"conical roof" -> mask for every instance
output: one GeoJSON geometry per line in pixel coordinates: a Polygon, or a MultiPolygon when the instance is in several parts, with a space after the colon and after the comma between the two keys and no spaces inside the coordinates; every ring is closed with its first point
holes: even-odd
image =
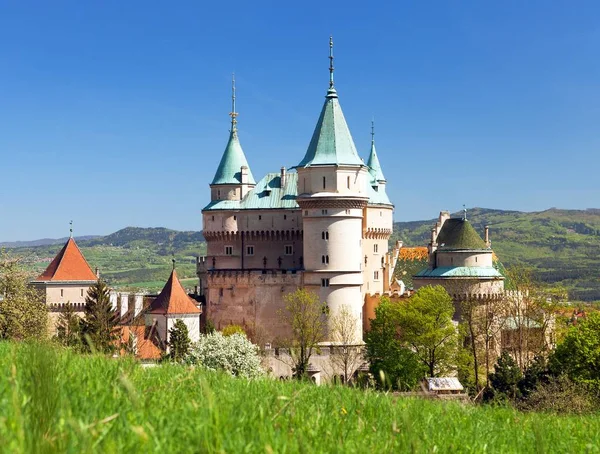
{"type": "Polygon", "coordinates": [[[169,278],[158,297],[153,301],[149,307],[148,312],[156,314],[193,314],[202,312],[196,306],[191,298],[187,294],[183,288],[177,276],[174,268],[169,278]]]}
{"type": "Polygon", "coordinates": [[[371,143],[371,148],[367,164],[369,168],[369,172],[373,178],[374,181],[385,181],[385,180],[377,154],[374,139],[371,143]]]}
{"type": "Polygon", "coordinates": [[[97,281],[98,278],[87,262],[73,238],[69,238],[66,244],[36,281],[97,281]]]}
{"type": "Polygon", "coordinates": [[[355,165],[360,166],[365,165],[358,154],[340,105],[337,93],[335,88],[331,87],[328,91],[322,110],[306,153],[303,159],[296,167],[305,167],[319,165],[355,165]]]}
{"type": "Polygon", "coordinates": [[[438,250],[458,250],[473,249],[477,250],[484,249],[489,249],[485,242],[475,230],[469,221],[461,218],[452,218],[445,221],[437,238],[438,250]]]}
{"type": "Polygon", "coordinates": [[[211,185],[226,184],[241,184],[241,167],[245,165],[248,169],[248,184],[255,184],[255,181],[240,143],[236,129],[232,128],[228,142],[211,185]]]}

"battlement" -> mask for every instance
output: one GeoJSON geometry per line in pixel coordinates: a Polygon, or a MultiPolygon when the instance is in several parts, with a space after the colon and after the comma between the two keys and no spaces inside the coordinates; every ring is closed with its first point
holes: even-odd
{"type": "Polygon", "coordinates": [[[270,270],[210,270],[207,274],[208,286],[215,286],[238,285],[244,286],[259,285],[293,285],[300,286],[302,282],[302,271],[270,270]]]}

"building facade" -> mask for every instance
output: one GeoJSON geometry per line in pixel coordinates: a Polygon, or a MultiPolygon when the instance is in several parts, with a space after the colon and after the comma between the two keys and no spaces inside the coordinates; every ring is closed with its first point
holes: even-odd
{"type": "Polygon", "coordinates": [[[315,291],[329,307],[331,320],[345,304],[356,319],[357,338],[362,340],[363,310],[366,295],[384,291],[389,285],[393,273],[394,257],[388,250],[388,241],[392,232],[393,206],[386,193],[386,183],[376,150],[373,134],[367,163],[359,156],[341,108],[333,77],[333,46],[330,41],[330,80],[324,103],[311,140],[303,158],[295,165],[281,167],[279,172],[268,174],[257,182],[252,173],[238,136],[234,88],[231,128],[229,139],[210,187],[211,201],[202,211],[204,236],[207,242],[207,256],[197,260],[201,294],[205,299],[207,319],[219,329],[230,324],[240,324],[252,330],[260,330],[269,344],[288,335],[281,323],[277,312],[283,308],[285,295],[301,287],[315,291]]]}

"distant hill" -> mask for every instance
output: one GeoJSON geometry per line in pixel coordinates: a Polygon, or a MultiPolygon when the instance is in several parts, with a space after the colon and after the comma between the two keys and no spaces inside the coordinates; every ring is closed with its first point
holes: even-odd
{"type": "MultiPolygon", "coordinates": [[[[544,211],[530,213],[480,208],[468,209],[468,217],[478,232],[482,233],[485,225],[489,225],[492,246],[500,261],[507,267],[517,263],[525,263],[535,268],[538,279],[548,283],[558,283],[568,287],[572,300],[600,301],[600,209],[578,210],[563,210],[554,208],[544,211]]],[[[201,232],[193,231],[182,232],[163,228],[144,228],[128,227],[109,235],[77,238],[78,243],[93,268],[98,266],[111,285],[129,288],[159,289],[167,278],[171,268],[171,258],[176,258],[179,275],[190,280],[184,282],[190,289],[195,283],[195,257],[206,253],[206,244],[201,232]]],[[[26,264],[34,273],[42,271],[67,239],[39,241],[53,241],[52,244],[37,245],[32,242],[22,242],[25,246],[13,246],[13,252],[23,256],[26,264]]],[[[400,239],[408,246],[426,246],[435,219],[395,223],[392,240],[400,239]]],[[[409,267],[405,270],[408,275],[414,271],[409,267]]]]}
{"type": "MultiPolygon", "coordinates": [[[[507,266],[518,263],[523,263],[535,268],[538,279],[548,283],[560,283],[570,289],[570,298],[585,300],[600,300],[600,209],[574,210],[565,210],[553,208],[540,212],[524,212],[477,208],[468,210],[467,216],[479,233],[483,234],[484,225],[490,225],[490,237],[493,249],[503,264],[507,266]]],[[[401,239],[405,245],[416,246],[426,245],[429,241],[431,229],[437,219],[424,221],[400,222],[394,224],[394,239],[401,239]]],[[[462,212],[453,214],[461,217],[462,212]]]]}
{"type": "MultiPolygon", "coordinates": [[[[63,244],[67,241],[68,237],[63,237],[65,238],[53,239],[47,238],[43,239],[28,241],[1,242],[0,243],[0,247],[7,248],[16,248],[29,247],[44,246],[58,244],[63,244]]],[[[77,242],[96,238],[99,236],[95,235],[89,235],[87,236],[83,236],[75,237],[77,242]]]]}

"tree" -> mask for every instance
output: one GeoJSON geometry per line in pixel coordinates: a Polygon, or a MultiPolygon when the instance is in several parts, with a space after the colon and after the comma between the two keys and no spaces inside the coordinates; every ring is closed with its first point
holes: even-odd
{"type": "Polygon", "coordinates": [[[67,302],[58,318],[56,328],[57,331],[56,338],[62,345],[69,347],[81,346],[81,320],[77,315],[74,306],[68,302],[67,302]]]}
{"type": "Polygon", "coordinates": [[[21,268],[20,259],[9,256],[4,251],[0,251],[0,339],[24,340],[29,338],[44,339],[48,333],[48,312],[42,294],[28,283],[30,276],[21,268]]]}
{"type": "Polygon", "coordinates": [[[243,327],[242,326],[233,324],[234,325],[229,325],[223,328],[221,333],[225,336],[229,336],[237,333],[246,335],[246,333],[243,327]]]}
{"type": "Polygon", "coordinates": [[[330,357],[332,365],[337,369],[342,371],[344,383],[349,384],[353,375],[363,361],[363,350],[362,342],[359,338],[357,331],[357,326],[359,321],[358,317],[354,316],[347,305],[343,305],[338,313],[330,319],[330,325],[331,329],[330,334],[331,336],[333,352],[330,357]]]}
{"type": "Polygon", "coordinates": [[[173,327],[169,331],[169,357],[172,361],[179,362],[183,361],[189,353],[191,343],[187,326],[181,319],[177,319],[173,327]]]}
{"type": "Polygon", "coordinates": [[[116,342],[118,338],[117,330],[118,314],[112,306],[110,301],[108,288],[103,280],[98,280],[97,283],[90,287],[86,296],[85,315],[84,321],[82,329],[82,333],[87,345],[87,349],[104,353],[109,353],[114,351],[117,347],[116,342]]]}
{"type": "Polygon", "coordinates": [[[264,375],[264,370],[262,369],[258,346],[252,344],[245,335],[237,333],[230,336],[225,336],[221,333],[215,330],[213,333],[202,335],[197,343],[193,344],[186,359],[192,364],[197,364],[211,370],[223,370],[234,376],[240,376],[248,378],[256,378],[264,375]]]}
{"type": "Polygon", "coordinates": [[[490,374],[489,379],[491,388],[495,397],[505,396],[513,400],[520,396],[519,384],[522,378],[522,373],[516,362],[508,352],[503,352],[499,358],[495,366],[495,372],[490,374]]]}
{"type": "Polygon", "coordinates": [[[324,340],[328,309],[326,303],[321,302],[317,294],[300,287],[294,292],[284,296],[285,308],[278,312],[282,322],[289,326],[291,333],[291,338],[284,342],[289,350],[294,376],[298,378],[305,378],[312,354],[315,347],[324,340]]]}
{"type": "Polygon", "coordinates": [[[394,389],[404,391],[412,390],[425,375],[426,370],[414,352],[405,347],[400,337],[398,319],[398,309],[399,303],[393,303],[386,297],[382,297],[379,305],[375,310],[375,319],[371,320],[371,328],[366,337],[366,355],[370,365],[371,372],[381,387],[385,389],[394,389]]]}
{"type": "Polygon", "coordinates": [[[452,368],[456,349],[456,330],[452,322],[452,317],[454,313],[454,307],[451,298],[442,286],[425,286],[416,291],[414,295],[407,300],[398,303],[398,327],[402,341],[414,351],[419,359],[427,368],[429,376],[433,377],[447,372],[452,368]]]}
{"type": "Polygon", "coordinates": [[[600,313],[593,313],[582,319],[580,323],[570,328],[562,342],[558,344],[556,348],[550,357],[549,362],[551,372],[555,375],[565,374],[574,381],[579,382],[588,382],[592,384],[597,384],[600,388],[600,313]]]}

